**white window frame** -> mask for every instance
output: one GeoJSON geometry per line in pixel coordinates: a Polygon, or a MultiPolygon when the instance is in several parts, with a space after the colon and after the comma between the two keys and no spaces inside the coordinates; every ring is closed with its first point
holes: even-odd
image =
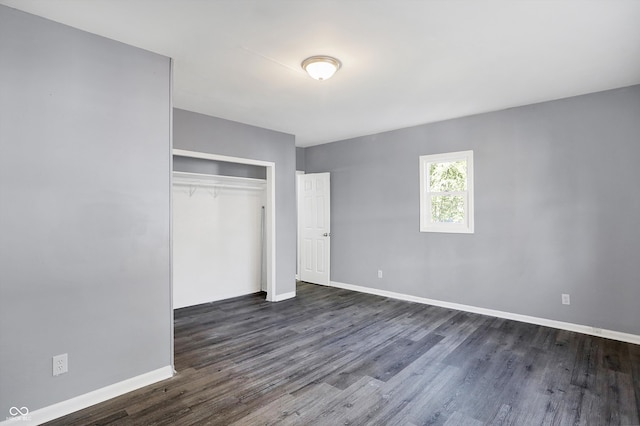
{"type": "Polygon", "coordinates": [[[464,233],[474,233],[474,187],[473,150],[463,151],[419,156],[420,172],[420,232],[464,233]],[[429,175],[429,164],[434,163],[460,161],[462,160],[467,162],[467,191],[439,193],[430,192],[428,183],[429,175]],[[431,194],[448,195],[463,195],[465,204],[465,221],[462,223],[452,223],[432,222],[431,217],[431,194]]]}

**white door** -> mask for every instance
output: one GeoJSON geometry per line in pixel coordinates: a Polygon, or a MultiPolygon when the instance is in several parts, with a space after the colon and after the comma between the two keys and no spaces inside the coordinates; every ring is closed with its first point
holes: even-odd
{"type": "Polygon", "coordinates": [[[298,190],[299,217],[298,217],[300,241],[300,280],[308,282],[325,285],[329,285],[330,270],[330,173],[309,174],[299,175],[298,190]]]}

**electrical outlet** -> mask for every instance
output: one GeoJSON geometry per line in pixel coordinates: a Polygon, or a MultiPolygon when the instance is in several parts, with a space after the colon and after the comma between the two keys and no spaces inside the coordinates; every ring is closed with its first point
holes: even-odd
{"type": "Polygon", "coordinates": [[[64,354],[58,355],[53,357],[53,371],[52,369],[53,376],[57,376],[68,372],[68,354],[64,354]]]}
{"type": "Polygon", "coordinates": [[[565,305],[570,305],[570,295],[568,294],[562,294],[562,304],[565,305]]]}
{"type": "Polygon", "coordinates": [[[382,270],[378,270],[378,278],[382,278],[383,277],[383,273],[382,270]]]}

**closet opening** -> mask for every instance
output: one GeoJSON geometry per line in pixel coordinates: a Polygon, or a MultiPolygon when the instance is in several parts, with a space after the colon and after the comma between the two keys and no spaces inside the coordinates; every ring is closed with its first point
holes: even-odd
{"type": "Polygon", "coordinates": [[[173,153],[172,194],[172,309],[180,308],[265,291],[267,301],[275,300],[275,163],[270,162],[175,149],[173,153]]]}

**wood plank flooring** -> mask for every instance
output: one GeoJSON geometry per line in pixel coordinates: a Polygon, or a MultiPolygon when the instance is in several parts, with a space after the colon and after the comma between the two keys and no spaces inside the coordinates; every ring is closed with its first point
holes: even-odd
{"type": "Polygon", "coordinates": [[[640,424],[640,346],[539,326],[299,282],[296,299],[275,303],[266,302],[262,293],[175,311],[175,358],[178,374],[173,378],[47,423],[53,425],[333,425],[636,425],[640,424]]]}

